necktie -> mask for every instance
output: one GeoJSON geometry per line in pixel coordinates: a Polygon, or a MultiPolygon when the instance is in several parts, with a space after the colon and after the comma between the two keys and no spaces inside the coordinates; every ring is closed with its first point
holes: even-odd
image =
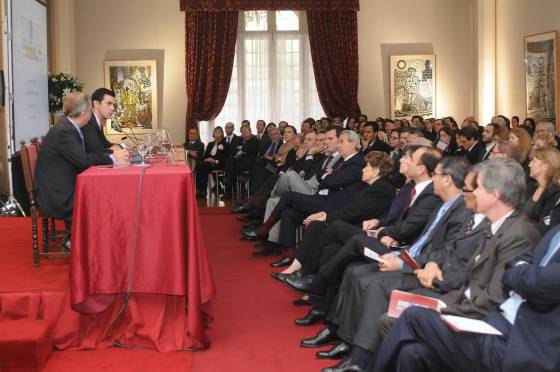
{"type": "Polygon", "coordinates": [[[341,168],[344,164],[345,161],[341,158],[338,162],[333,169],[332,173],[336,172],[341,169],[341,168]]]}
{"type": "Polygon", "coordinates": [[[416,190],[415,186],[413,186],[410,192],[410,196],[408,201],[407,203],[406,210],[408,210],[409,209],[416,194],[416,190]]]}
{"type": "Polygon", "coordinates": [[[85,146],[83,133],[81,129],[78,129],[78,131],[80,138],[82,147],[85,152],[85,146]]]}
{"type": "Polygon", "coordinates": [[[269,147],[266,153],[266,156],[273,156],[275,152],[276,146],[276,142],[273,142],[269,147]]]}
{"type": "Polygon", "coordinates": [[[227,143],[230,144],[231,140],[231,139],[228,135],[227,139],[227,143]]]}
{"type": "Polygon", "coordinates": [[[547,252],[546,254],[541,260],[539,264],[540,267],[543,267],[547,265],[553,256],[557,253],[560,248],[560,233],[557,233],[551,241],[547,252]]]}
{"type": "Polygon", "coordinates": [[[410,255],[414,257],[418,256],[421,252],[428,239],[430,238],[434,230],[438,225],[440,221],[444,215],[453,203],[444,203],[440,208],[435,218],[429,227],[421,237],[410,247],[409,251],[410,255]]]}

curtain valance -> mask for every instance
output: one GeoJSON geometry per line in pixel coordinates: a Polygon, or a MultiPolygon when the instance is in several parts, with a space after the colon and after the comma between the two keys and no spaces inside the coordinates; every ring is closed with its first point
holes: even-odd
{"type": "Polygon", "coordinates": [[[313,11],[359,11],[359,0],[180,0],[180,9],[183,11],[234,11],[257,10],[290,10],[313,11]]]}

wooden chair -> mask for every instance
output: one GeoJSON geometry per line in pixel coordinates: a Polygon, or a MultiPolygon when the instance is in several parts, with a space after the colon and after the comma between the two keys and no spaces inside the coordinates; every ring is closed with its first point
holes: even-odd
{"type": "Polygon", "coordinates": [[[35,267],[39,267],[40,258],[54,258],[69,257],[69,252],[60,250],[68,237],[69,232],[65,230],[57,230],[55,224],[55,219],[51,218],[51,226],[49,226],[49,217],[44,215],[35,203],[33,183],[35,174],[35,170],[39,152],[40,144],[36,139],[33,139],[30,145],[25,145],[24,141],[21,142],[21,146],[20,153],[26,190],[28,194],[30,202],[30,212],[32,220],[32,233],[33,241],[32,245],[33,251],[33,258],[35,267]],[[39,251],[38,234],[38,222],[41,218],[43,241],[43,250],[39,251]],[[58,245],[58,251],[51,251],[52,245],[58,245]]]}

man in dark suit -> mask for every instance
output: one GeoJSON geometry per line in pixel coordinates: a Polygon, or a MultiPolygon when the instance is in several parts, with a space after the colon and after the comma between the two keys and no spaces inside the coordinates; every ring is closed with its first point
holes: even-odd
{"type": "Polygon", "coordinates": [[[111,154],[112,150],[121,148],[119,145],[113,144],[105,137],[103,130],[107,121],[113,114],[115,110],[115,93],[111,90],[104,88],[98,88],[92,95],[92,115],[87,125],[82,128],[82,132],[84,137],[85,150],[89,153],[111,154]]]}
{"type": "Polygon", "coordinates": [[[71,221],[74,202],[74,189],[77,175],[92,165],[103,164],[112,164],[116,162],[127,162],[128,154],[125,150],[119,149],[114,150],[112,155],[94,152],[86,152],[83,135],[81,129],[91,121],[91,103],[88,96],[79,92],[72,92],[65,97],[63,105],[64,117],[53,127],[48,132],[41,146],[37,162],[35,177],[35,191],[37,203],[46,216],[71,221]]]}
{"type": "Polygon", "coordinates": [[[231,159],[235,155],[237,151],[237,147],[242,140],[242,138],[234,133],[235,127],[233,123],[232,122],[228,122],[225,126],[225,141],[228,145],[230,150],[230,157],[231,159]]]}
{"type": "MultiPolygon", "coordinates": [[[[447,306],[440,311],[446,314],[482,319],[486,317],[502,303],[507,295],[504,291],[502,279],[507,264],[520,255],[530,252],[539,240],[540,235],[527,217],[516,210],[524,203],[525,185],[522,168],[513,160],[500,158],[488,160],[477,167],[479,173],[478,186],[474,191],[477,204],[477,209],[489,219],[491,225],[467,266],[467,273],[465,281],[459,289],[449,292],[440,298],[447,306]]],[[[441,358],[455,358],[455,354],[442,349],[438,350],[433,358],[430,350],[432,341],[439,339],[438,344],[448,347],[455,345],[464,350],[456,352],[473,353],[473,349],[469,342],[460,342],[456,333],[443,323],[437,313],[422,316],[421,326],[414,328],[423,334],[419,340],[406,334],[405,327],[416,315],[416,310],[413,308],[403,314],[377,353],[378,357],[375,363],[375,370],[384,371],[394,370],[388,366],[393,364],[395,357],[404,358],[408,370],[420,371],[426,369],[411,367],[414,362],[431,360],[426,366],[430,366],[437,370],[443,367],[441,358]],[[406,353],[394,344],[396,340],[400,340],[404,336],[411,344],[406,353]],[[414,355],[414,359],[406,357],[403,354],[414,355]],[[430,328],[428,332],[426,326],[430,328]]],[[[502,370],[501,366],[494,364],[499,358],[481,358],[477,355],[471,354],[468,370],[502,370]],[[490,364],[480,368],[473,366],[473,362],[490,364]]],[[[453,359],[453,369],[465,370],[464,359],[458,360],[453,359]]],[[[482,349],[493,352],[494,343],[488,343],[482,349]]],[[[380,326],[387,328],[388,319],[383,319],[380,326]]]]}
{"type": "Polygon", "coordinates": [[[461,147],[465,152],[465,156],[471,164],[477,164],[483,156],[485,152],[485,148],[484,144],[479,141],[478,131],[470,126],[468,126],[461,129],[458,133],[458,144],[459,142],[461,147]]]}
{"type": "Polygon", "coordinates": [[[352,199],[353,194],[366,186],[361,180],[363,160],[357,153],[359,146],[359,137],[355,132],[345,131],[338,138],[338,148],[341,159],[336,163],[334,167],[327,170],[320,176],[317,194],[307,195],[294,192],[288,192],[283,195],[267,220],[257,231],[259,236],[265,237],[269,231],[277,222],[281,220],[279,243],[290,248],[295,246],[295,234],[297,226],[302,223],[303,219],[309,215],[321,211],[329,212],[342,207],[352,199]]]}
{"type": "Polygon", "coordinates": [[[389,154],[391,150],[390,146],[382,140],[378,139],[379,126],[378,126],[377,122],[373,122],[369,121],[364,126],[364,131],[362,139],[362,148],[360,151],[360,155],[364,156],[368,153],[372,151],[381,151],[389,154]]]}
{"type": "Polygon", "coordinates": [[[252,134],[250,126],[246,126],[241,129],[242,136],[238,140],[232,140],[233,145],[229,146],[235,146],[235,148],[230,148],[232,156],[228,169],[226,172],[229,185],[225,197],[231,196],[231,192],[237,176],[246,171],[251,170],[254,166],[257,158],[257,154],[259,147],[259,140],[252,134]]]}
{"type": "Polygon", "coordinates": [[[482,156],[479,160],[479,162],[489,159],[493,149],[496,145],[496,141],[494,139],[495,134],[500,128],[498,124],[490,123],[485,126],[483,132],[481,136],[482,142],[484,145],[484,152],[482,152],[482,156]]]}

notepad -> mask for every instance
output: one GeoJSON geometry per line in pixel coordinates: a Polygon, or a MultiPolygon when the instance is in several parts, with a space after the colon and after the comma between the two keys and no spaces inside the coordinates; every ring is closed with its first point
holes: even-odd
{"type": "Polygon", "coordinates": [[[481,334],[496,335],[500,336],[503,335],[501,332],[489,324],[483,321],[469,318],[451,315],[441,315],[442,320],[453,330],[457,332],[465,332],[481,334]]]}
{"type": "Polygon", "coordinates": [[[376,252],[366,247],[364,247],[364,256],[365,256],[379,262],[386,264],[386,261],[382,259],[380,255],[376,252]]]}

